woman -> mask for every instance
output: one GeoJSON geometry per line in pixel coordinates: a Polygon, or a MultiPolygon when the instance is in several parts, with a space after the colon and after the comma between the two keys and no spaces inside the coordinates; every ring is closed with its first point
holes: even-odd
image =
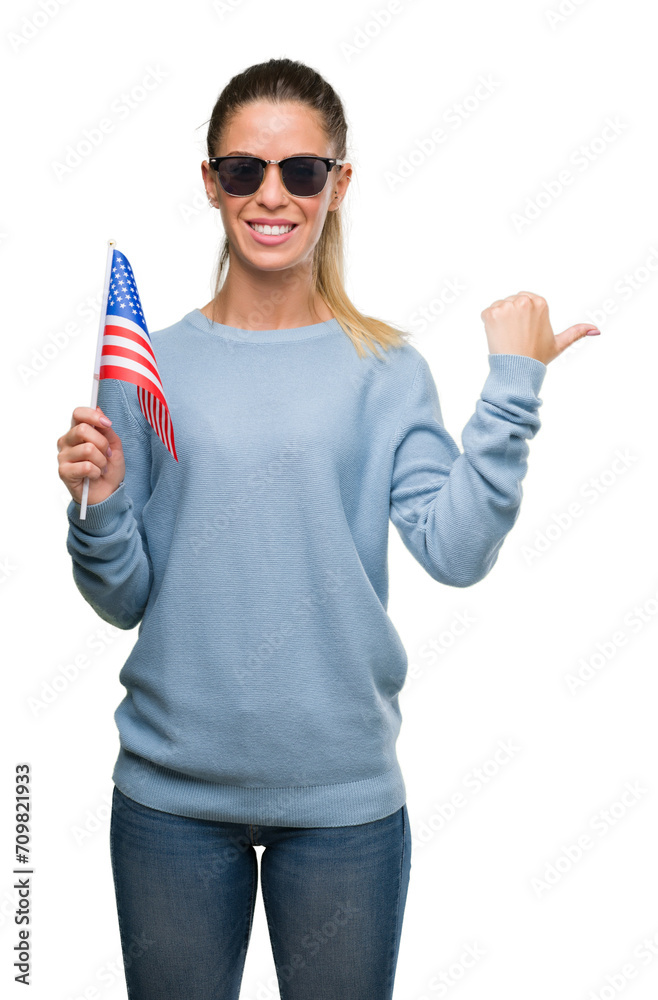
{"type": "Polygon", "coordinates": [[[388,615],[387,523],[392,520],[405,544],[433,579],[452,587],[469,587],[489,573],[518,514],[529,445],[539,426],[539,393],[548,363],[591,328],[581,323],[554,337],[543,298],[527,292],[499,300],[482,313],[490,350],[490,371],[475,412],[463,431],[463,455],[445,429],[431,369],[403,332],[357,311],[343,290],[340,210],[353,171],[346,158],[346,123],[341,101],[329,84],[305,65],[282,58],[250,67],[229,82],[212,111],[202,172],[209,203],[220,211],[226,235],[213,300],[151,337],[176,435],[177,462],[147,422],[131,385],[109,378],[99,383],[99,408],[76,407],[70,429],[58,440],[60,476],[72,495],[67,543],[77,587],[103,619],[127,630],[139,624],[139,637],[119,676],[127,691],[115,714],[121,745],[115,768],[110,843],[126,978],[130,1000],[238,1000],[259,877],[255,845],[262,845],[261,885],[281,996],[285,1000],[386,1000],[392,993],[411,863],[406,791],[394,749],[401,722],[398,699],[408,665],[405,651],[388,615]],[[83,481],[90,478],[87,518],[79,520],[83,481]]]}

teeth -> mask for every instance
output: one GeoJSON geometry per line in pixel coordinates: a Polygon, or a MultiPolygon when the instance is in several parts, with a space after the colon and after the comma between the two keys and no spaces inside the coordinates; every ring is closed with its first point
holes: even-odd
{"type": "Polygon", "coordinates": [[[280,235],[291,231],[293,227],[292,225],[282,226],[259,225],[250,222],[249,225],[258,232],[263,234],[280,235]]]}

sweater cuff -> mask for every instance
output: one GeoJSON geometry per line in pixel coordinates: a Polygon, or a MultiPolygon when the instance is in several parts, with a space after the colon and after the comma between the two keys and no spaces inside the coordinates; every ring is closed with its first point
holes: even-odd
{"type": "Polygon", "coordinates": [[[510,392],[517,396],[534,398],[537,404],[542,405],[539,395],[547,370],[547,365],[536,359],[526,355],[503,353],[488,354],[490,370],[485,383],[485,390],[510,392]]]}
{"type": "Polygon", "coordinates": [[[103,535],[108,533],[107,529],[117,517],[130,507],[130,501],[125,492],[124,479],[117,489],[102,501],[95,504],[87,505],[86,519],[80,519],[81,505],[72,498],[67,508],[67,515],[71,524],[91,534],[103,535]]]}

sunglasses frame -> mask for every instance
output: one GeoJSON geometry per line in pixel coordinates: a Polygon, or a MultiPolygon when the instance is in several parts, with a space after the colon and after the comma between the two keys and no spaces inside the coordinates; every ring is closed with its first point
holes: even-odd
{"type": "Polygon", "coordinates": [[[331,171],[335,165],[339,167],[348,161],[333,158],[309,155],[299,155],[287,157],[281,160],[266,159],[245,154],[233,154],[219,157],[210,157],[208,161],[211,168],[218,172],[220,162],[227,159],[250,159],[259,162],[263,169],[263,176],[260,183],[253,193],[242,195],[237,195],[226,191],[219,181],[223,191],[233,197],[251,197],[258,192],[265,179],[266,165],[271,164],[278,164],[280,168],[280,176],[286,190],[293,198],[305,198],[316,197],[324,190],[331,171]],[[289,191],[283,179],[282,164],[294,159],[306,159],[321,160],[327,166],[327,176],[321,190],[313,195],[296,195],[289,191]]]}

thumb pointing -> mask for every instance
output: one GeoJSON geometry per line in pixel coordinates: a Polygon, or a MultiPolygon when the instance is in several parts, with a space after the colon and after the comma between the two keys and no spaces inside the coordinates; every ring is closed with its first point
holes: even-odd
{"type": "Polygon", "coordinates": [[[584,336],[589,336],[600,335],[601,331],[590,323],[580,323],[572,326],[555,336],[556,345],[560,353],[577,340],[584,336]]]}

